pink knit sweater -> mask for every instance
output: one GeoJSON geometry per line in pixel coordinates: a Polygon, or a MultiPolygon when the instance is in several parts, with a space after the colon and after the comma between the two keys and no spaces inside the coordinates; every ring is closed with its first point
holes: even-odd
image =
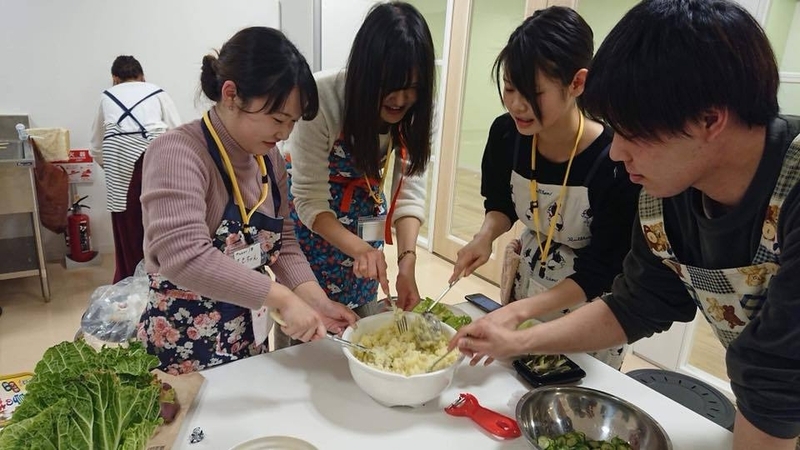
{"type": "MultiPolygon", "coordinates": [[[[142,210],[145,233],[145,267],[148,273],[159,273],[178,286],[210,298],[254,309],[263,305],[273,282],[269,277],[241,265],[212,246],[212,236],[221,222],[223,212],[229,197],[219,172],[208,152],[199,119],[168,132],[155,140],[146,151],[143,165],[142,210]]],[[[279,215],[284,217],[282,250],[277,262],[271,266],[279,282],[292,289],[304,282],[317,281],[296,240],[293,223],[289,218],[287,195],[287,174],[284,161],[277,148],[270,151],[268,156],[273,165],[281,199],[279,215]]],[[[256,159],[239,146],[224,127],[216,112],[212,109],[211,120],[231,160],[246,206],[250,207],[256,203],[261,193],[261,178],[256,159]]],[[[272,196],[277,194],[271,191],[268,198],[258,210],[275,218],[272,196]]]]}

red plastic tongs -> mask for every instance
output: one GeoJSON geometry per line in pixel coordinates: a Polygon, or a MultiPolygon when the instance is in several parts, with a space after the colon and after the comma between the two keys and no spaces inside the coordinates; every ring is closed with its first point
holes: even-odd
{"type": "Polygon", "coordinates": [[[445,408],[445,412],[454,416],[467,416],[487,431],[493,435],[503,439],[513,439],[521,436],[521,432],[515,420],[481,406],[473,395],[468,393],[461,393],[458,399],[445,408]]]}

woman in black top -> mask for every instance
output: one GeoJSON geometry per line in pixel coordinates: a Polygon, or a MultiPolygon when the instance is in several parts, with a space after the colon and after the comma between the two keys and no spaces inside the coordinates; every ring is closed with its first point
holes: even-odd
{"type": "MultiPolygon", "coordinates": [[[[593,34],[586,22],[571,8],[551,7],[536,12],[514,31],[495,62],[493,73],[508,113],[497,118],[492,125],[482,161],[482,188],[486,215],[481,229],[467,245],[459,251],[451,282],[462,273],[468,275],[488,260],[494,240],[520,220],[528,227],[510,248],[520,257],[508,300],[515,302],[484,318],[512,329],[527,319],[549,320],[569,312],[610,289],[613,278],[621,271],[622,260],[630,248],[630,239],[639,188],[630,181],[623,165],[607,158],[613,134],[600,123],[585,117],[578,103],[586,78],[593,51],[593,34]]],[[[595,357],[616,368],[622,364],[624,347],[594,353],[595,357]]]]}

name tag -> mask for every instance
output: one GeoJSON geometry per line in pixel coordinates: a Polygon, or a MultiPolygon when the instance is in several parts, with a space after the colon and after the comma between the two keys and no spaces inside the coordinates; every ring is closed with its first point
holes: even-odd
{"type": "Polygon", "coordinates": [[[367,242],[384,241],[384,231],[386,224],[386,215],[382,216],[371,216],[359,218],[358,225],[358,236],[367,242]]]}
{"type": "Polygon", "coordinates": [[[245,248],[235,251],[233,255],[234,260],[248,268],[255,269],[261,265],[261,253],[260,244],[253,244],[245,248]]]}

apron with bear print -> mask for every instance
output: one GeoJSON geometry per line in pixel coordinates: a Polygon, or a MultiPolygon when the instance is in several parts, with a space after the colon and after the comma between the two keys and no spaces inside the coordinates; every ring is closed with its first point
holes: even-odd
{"type": "Polygon", "coordinates": [[[740,334],[746,325],[758,315],[766,299],[770,280],[778,272],[780,249],[777,242],[777,222],[781,207],[787,195],[800,179],[800,147],[795,140],[787,151],[777,183],[772,193],[762,228],[762,237],[750,266],[719,269],[707,269],[683,264],[676,258],[665,232],[662,201],[647,194],[643,189],[640,195],[639,214],[644,235],[650,250],[677,274],[725,348],[740,334]]]}

